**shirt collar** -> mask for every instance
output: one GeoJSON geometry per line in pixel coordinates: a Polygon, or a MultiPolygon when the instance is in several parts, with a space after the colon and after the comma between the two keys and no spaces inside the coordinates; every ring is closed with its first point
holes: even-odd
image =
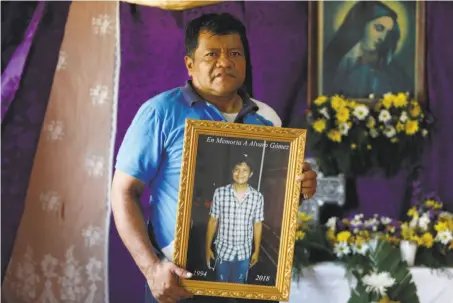
{"type": "MultiPolygon", "coordinates": [[[[196,103],[201,101],[205,101],[196,91],[194,88],[191,80],[187,80],[185,85],[181,89],[181,90],[186,101],[189,106],[193,106],[196,103]]],[[[255,111],[257,111],[258,107],[255,102],[253,102],[247,92],[242,88],[241,87],[238,91],[239,96],[242,98],[243,102],[243,108],[250,108],[255,111]]]]}

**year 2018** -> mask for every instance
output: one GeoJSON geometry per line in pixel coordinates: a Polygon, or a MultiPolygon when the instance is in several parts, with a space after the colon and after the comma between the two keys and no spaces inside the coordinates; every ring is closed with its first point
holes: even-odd
{"type": "Polygon", "coordinates": [[[270,280],[270,276],[262,275],[257,275],[255,280],[258,281],[269,282],[270,280]]]}

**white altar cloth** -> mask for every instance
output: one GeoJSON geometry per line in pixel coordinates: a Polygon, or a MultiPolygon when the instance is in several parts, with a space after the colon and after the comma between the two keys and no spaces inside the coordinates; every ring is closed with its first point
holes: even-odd
{"type": "MultiPolygon", "coordinates": [[[[297,282],[294,278],[292,283],[289,302],[294,303],[346,303],[350,297],[351,292],[351,288],[355,283],[355,279],[352,277],[347,278],[345,269],[341,264],[331,263],[322,263],[312,267],[304,272],[304,276],[297,282]]],[[[410,269],[412,276],[417,288],[418,295],[421,303],[453,303],[453,268],[448,269],[447,272],[435,271],[426,268],[414,267],[410,269]]]]}

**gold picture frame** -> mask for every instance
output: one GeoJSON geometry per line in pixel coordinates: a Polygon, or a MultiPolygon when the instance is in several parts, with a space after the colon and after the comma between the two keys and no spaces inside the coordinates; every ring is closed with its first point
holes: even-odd
{"type": "MultiPolygon", "coordinates": [[[[202,154],[214,156],[215,167],[210,166],[213,172],[220,170],[222,165],[227,163],[226,157],[222,158],[220,153],[235,152],[233,149],[243,148],[239,152],[245,151],[253,156],[259,152],[252,148],[263,148],[259,173],[260,184],[268,180],[273,180],[272,194],[283,193],[283,197],[277,198],[269,198],[273,203],[268,203],[267,207],[275,208],[281,205],[281,217],[272,215],[279,210],[267,212],[264,206],[264,217],[269,217],[269,226],[265,227],[266,218],[263,224],[263,234],[260,247],[263,251],[260,257],[270,259],[273,252],[271,247],[264,248],[264,244],[275,239],[270,231],[264,232],[266,228],[271,228],[280,221],[280,226],[274,229],[280,229],[278,248],[274,254],[276,261],[274,285],[270,285],[258,280],[270,281],[271,277],[257,274],[257,282],[243,284],[228,282],[220,282],[195,275],[189,279],[181,279],[180,283],[194,295],[283,301],[288,301],[289,297],[293,266],[293,259],[300,195],[301,182],[296,180],[296,176],[302,172],[305,153],[306,135],[306,129],[281,128],[268,126],[186,119],[179,198],[177,213],[173,259],[175,264],[192,272],[196,271],[188,262],[190,246],[201,250],[201,254],[205,255],[205,245],[200,246],[198,242],[190,245],[190,239],[196,237],[193,227],[193,216],[203,213],[201,208],[194,212],[194,189],[196,182],[204,174],[196,175],[197,168],[201,171],[204,166],[197,166],[197,159],[205,159],[202,154]],[[286,174],[286,179],[282,181],[279,172],[282,176],[286,174]],[[208,148],[202,146],[218,146],[208,148]],[[286,162],[286,166],[278,164],[286,162]],[[266,165],[273,168],[266,169],[266,165]],[[268,156],[264,156],[267,150],[268,156]],[[212,145],[207,144],[212,141],[212,145]]],[[[255,272],[270,265],[263,260],[255,264],[255,272]]],[[[198,257],[198,253],[194,251],[191,256],[198,257]]],[[[209,182],[213,182],[214,177],[209,177],[209,182]]],[[[251,274],[247,274],[249,280],[253,278],[251,274]]],[[[263,194],[264,205],[266,205],[266,198],[263,194]]],[[[269,189],[269,185],[262,191],[264,192],[269,189]]],[[[253,267],[247,270],[252,272],[253,267]]],[[[259,183],[255,188],[260,188],[259,183]]]]}
{"type": "MultiPolygon", "coordinates": [[[[400,37],[394,52],[392,63],[383,73],[387,73],[387,78],[396,77],[391,82],[395,85],[393,90],[387,91],[393,93],[408,92],[422,104],[426,104],[426,62],[426,8],[425,1],[380,1],[396,14],[400,33],[400,37]],[[411,89],[402,89],[408,85],[399,86],[401,78],[406,78],[405,84],[410,83],[411,89]],[[396,76],[397,70],[403,70],[404,74],[396,76]]],[[[338,91],[329,92],[325,85],[324,81],[333,81],[334,77],[330,75],[324,79],[324,69],[330,57],[326,53],[326,49],[340,31],[339,29],[354,5],[359,2],[374,5],[375,2],[369,2],[365,0],[353,1],[319,1],[309,1],[309,19],[308,38],[309,42],[308,53],[308,78],[307,101],[310,105],[319,95],[332,95],[337,93],[364,103],[373,103],[379,96],[372,98],[365,96],[350,95],[338,91]]],[[[337,56],[340,52],[340,46],[332,48],[337,56]]],[[[374,10],[369,10],[361,15],[365,16],[374,10]]],[[[354,82],[354,87],[359,87],[360,83],[354,82]]],[[[362,18],[357,18],[357,23],[361,23],[362,18]]],[[[341,46],[347,48],[344,42],[341,46]]],[[[341,80],[345,77],[337,77],[341,80]]],[[[352,35],[349,31],[347,34],[352,35]]],[[[373,95],[373,92],[368,92],[373,95]]]]}

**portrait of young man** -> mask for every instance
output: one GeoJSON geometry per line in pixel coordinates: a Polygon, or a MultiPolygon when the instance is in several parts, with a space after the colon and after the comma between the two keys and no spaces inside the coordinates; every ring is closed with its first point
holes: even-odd
{"type": "MultiPolygon", "coordinates": [[[[185,85],[161,93],[142,104],[128,129],[122,142],[117,156],[111,194],[112,210],[115,224],[121,239],[147,281],[145,299],[146,303],[155,302],[166,303],[181,302],[188,298],[193,298],[192,294],[178,283],[178,277],[191,278],[193,274],[172,263],[173,249],[176,221],[185,124],[186,118],[204,120],[219,121],[281,127],[281,120],[273,109],[264,103],[251,98],[243,88],[246,76],[246,65],[248,57],[246,30],[244,25],[232,15],[223,13],[203,15],[189,22],[186,27],[185,38],[186,55],[184,60],[190,79],[185,85]],[[142,212],[140,199],[146,186],[150,187],[150,210],[148,215],[142,212]],[[144,219],[149,217],[148,227],[144,219]]],[[[295,182],[301,182],[301,193],[305,200],[314,195],[316,188],[316,174],[307,163],[303,168],[295,182]]],[[[196,302],[223,302],[222,298],[196,297],[196,302]]]]}
{"type": "Polygon", "coordinates": [[[232,178],[231,184],[220,187],[215,190],[208,223],[206,239],[206,259],[208,267],[215,270],[217,282],[246,283],[248,270],[258,262],[260,250],[262,231],[262,221],[264,220],[263,195],[248,183],[254,172],[254,164],[244,153],[234,161],[231,172],[232,178]],[[212,248],[212,242],[216,234],[215,253],[212,248]],[[210,266],[213,260],[216,266],[210,266]]]}

